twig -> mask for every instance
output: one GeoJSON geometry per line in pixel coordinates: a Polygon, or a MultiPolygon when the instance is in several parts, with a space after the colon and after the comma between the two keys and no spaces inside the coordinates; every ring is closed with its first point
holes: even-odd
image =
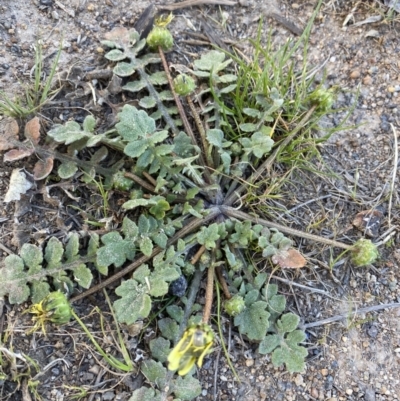
{"type": "Polygon", "coordinates": [[[272,275],[271,278],[272,278],[285,283],[289,285],[295,286],[309,291],[312,292],[323,294],[323,295],[334,299],[338,299],[333,297],[327,292],[326,291],[311,287],[305,286],[287,279],[286,279],[272,275]]]}
{"type": "Polygon", "coordinates": [[[272,12],[268,14],[272,17],[279,23],[296,35],[301,36],[303,32],[303,30],[296,25],[296,24],[279,14],[274,12],[272,12]]]}
{"type": "Polygon", "coordinates": [[[7,253],[11,255],[12,254],[14,254],[14,252],[12,251],[4,245],[1,242],[0,244],[0,249],[7,253]]]}
{"type": "Polygon", "coordinates": [[[208,166],[214,168],[211,158],[211,156],[209,153],[209,147],[204,127],[201,121],[197,111],[189,94],[186,98],[186,99],[190,108],[201,139],[202,144],[204,153],[205,155],[208,166]]]}
{"type": "Polygon", "coordinates": [[[172,4],[164,5],[159,5],[158,8],[162,10],[166,10],[173,11],[182,8],[203,5],[214,5],[233,6],[237,5],[237,1],[221,0],[186,0],[184,1],[172,4]]]}
{"type": "Polygon", "coordinates": [[[203,313],[203,317],[202,321],[207,324],[208,323],[210,318],[213,298],[214,277],[215,267],[215,259],[211,264],[208,269],[207,276],[207,282],[205,299],[205,303],[203,313]]]}
{"type": "Polygon", "coordinates": [[[393,125],[394,124],[390,124],[393,132],[394,140],[394,161],[393,174],[390,189],[389,199],[388,210],[388,225],[390,229],[391,223],[391,219],[392,201],[395,184],[396,177],[398,165],[398,147],[397,134],[396,130],[393,125]]]}
{"type": "Polygon", "coordinates": [[[155,188],[144,180],[142,179],[138,176],[137,175],[130,172],[125,172],[124,175],[124,177],[128,178],[134,181],[151,192],[154,193],[156,193],[155,188]]]}
{"type": "Polygon", "coordinates": [[[203,244],[198,250],[191,260],[190,263],[193,264],[193,265],[197,263],[203,253],[205,252],[206,248],[203,244]]]}
{"type": "Polygon", "coordinates": [[[329,318],[323,319],[315,322],[299,325],[300,329],[305,330],[314,327],[316,327],[335,322],[339,321],[345,318],[352,317],[357,314],[366,313],[377,311],[385,309],[394,308],[400,307],[400,303],[391,303],[389,304],[377,305],[363,308],[350,312],[346,314],[337,315],[329,318]]]}
{"type": "Polygon", "coordinates": [[[282,232],[286,234],[292,235],[325,244],[331,246],[340,248],[348,250],[352,248],[353,245],[346,244],[338,241],[333,240],[323,237],[308,233],[295,229],[284,226],[277,223],[271,222],[267,220],[252,216],[248,214],[227,206],[220,206],[221,210],[224,215],[231,217],[235,217],[240,220],[249,221],[266,226],[266,227],[275,228],[282,232]]]}
{"type": "Polygon", "coordinates": [[[145,171],[142,172],[142,173],[145,178],[155,187],[157,186],[157,181],[149,174],[145,171]]]}

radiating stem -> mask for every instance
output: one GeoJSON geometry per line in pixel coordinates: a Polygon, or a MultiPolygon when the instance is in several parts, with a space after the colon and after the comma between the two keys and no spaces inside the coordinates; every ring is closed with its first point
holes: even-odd
{"type": "Polygon", "coordinates": [[[212,168],[214,168],[213,162],[211,156],[209,152],[209,145],[206,137],[206,133],[203,125],[201,121],[198,113],[196,109],[190,96],[189,94],[186,98],[196,124],[202,143],[203,149],[206,159],[207,165],[212,168]]]}
{"type": "MultiPolygon", "coordinates": [[[[189,123],[181,102],[179,97],[176,93],[174,89],[173,81],[170,73],[168,64],[165,57],[164,53],[161,47],[158,47],[159,53],[170,87],[172,93],[185,129],[186,132],[191,139],[192,140],[192,144],[198,147],[197,141],[192,129],[189,123]]],[[[205,178],[208,184],[212,183],[211,175],[208,169],[206,167],[204,171],[205,178]]],[[[199,161],[201,165],[207,167],[205,162],[202,153],[199,156],[199,161]]]]}
{"type": "Polygon", "coordinates": [[[219,266],[216,269],[216,274],[219,282],[221,286],[223,292],[226,299],[230,299],[232,296],[230,292],[226,281],[223,275],[222,268],[223,267],[219,266]]]}
{"type": "Polygon", "coordinates": [[[156,193],[155,188],[147,182],[135,174],[134,174],[130,172],[125,172],[124,175],[124,177],[128,178],[134,181],[140,185],[144,188],[153,193],[156,193]]]}
{"type": "Polygon", "coordinates": [[[244,212],[239,211],[231,207],[225,206],[221,206],[221,210],[223,214],[229,217],[233,217],[245,221],[250,221],[270,228],[274,228],[286,234],[292,235],[325,244],[331,246],[340,248],[348,250],[354,246],[337,241],[333,240],[323,237],[308,233],[281,225],[267,220],[252,216],[244,212]]]}
{"type": "MultiPolygon", "coordinates": [[[[157,246],[149,256],[144,255],[137,259],[126,267],[107,279],[76,296],[70,300],[71,303],[75,302],[108,286],[112,283],[139,267],[142,264],[152,259],[164,250],[164,249],[157,246]]],[[[167,242],[166,248],[176,243],[180,239],[184,237],[192,231],[207,223],[221,213],[219,207],[214,207],[209,210],[209,214],[202,218],[194,218],[172,237],[167,242]]]]}
{"type": "Polygon", "coordinates": [[[215,261],[212,262],[210,266],[209,266],[207,274],[207,282],[205,299],[205,303],[203,313],[203,323],[209,324],[208,323],[210,318],[213,299],[214,276],[215,268],[215,261]]]}
{"type": "Polygon", "coordinates": [[[204,245],[202,245],[190,261],[193,265],[197,263],[201,256],[205,251],[206,249],[204,245]]]}

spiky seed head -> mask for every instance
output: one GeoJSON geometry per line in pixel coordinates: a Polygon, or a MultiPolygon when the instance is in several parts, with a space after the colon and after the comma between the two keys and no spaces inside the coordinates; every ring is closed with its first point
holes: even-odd
{"type": "Polygon", "coordinates": [[[196,87],[196,85],[195,80],[191,77],[185,74],[180,74],[174,79],[173,83],[174,85],[174,89],[177,94],[181,96],[186,96],[192,93],[196,87]]]}
{"type": "Polygon", "coordinates": [[[334,95],[333,90],[324,88],[323,87],[319,87],[311,93],[309,98],[312,105],[315,105],[318,112],[324,113],[331,109],[332,106],[334,101],[334,95]]]}
{"type": "Polygon", "coordinates": [[[243,297],[237,294],[230,298],[231,299],[225,301],[223,306],[227,314],[234,317],[241,313],[246,308],[245,303],[243,297]]]}
{"type": "Polygon", "coordinates": [[[353,246],[351,250],[351,255],[352,253],[351,259],[354,265],[359,267],[374,263],[379,256],[379,252],[376,245],[371,242],[371,240],[362,238],[356,242],[353,246]]]}
{"type": "Polygon", "coordinates": [[[164,27],[155,26],[149,34],[146,40],[149,47],[156,50],[160,46],[162,50],[167,51],[171,49],[173,45],[173,39],[172,35],[168,29],[164,27]]]}

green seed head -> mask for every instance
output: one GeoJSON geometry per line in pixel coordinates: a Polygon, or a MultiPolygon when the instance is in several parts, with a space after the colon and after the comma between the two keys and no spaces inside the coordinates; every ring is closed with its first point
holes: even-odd
{"type": "Polygon", "coordinates": [[[149,34],[146,40],[149,47],[153,49],[160,47],[165,51],[167,51],[171,49],[173,45],[173,39],[172,35],[166,27],[155,26],[149,34]]]}
{"type": "Polygon", "coordinates": [[[334,95],[332,90],[331,89],[327,89],[320,87],[312,92],[310,95],[310,100],[311,104],[316,106],[316,110],[322,113],[324,113],[331,109],[332,106],[334,101],[334,95]]]}
{"type": "Polygon", "coordinates": [[[245,303],[243,297],[237,294],[230,299],[225,301],[223,306],[227,314],[231,316],[235,316],[239,314],[246,308],[245,303]]]}
{"type": "Polygon", "coordinates": [[[371,240],[365,239],[359,239],[354,245],[351,250],[352,255],[351,259],[355,266],[364,266],[375,262],[379,255],[378,249],[377,249],[376,245],[371,242],[371,240]]]}
{"type": "Polygon", "coordinates": [[[43,311],[46,315],[46,319],[51,322],[57,324],[63,324],[69,322],[72,315],[70,305],[66,297],[63,293],[57,291],[49,294],[43,299],[42,304],[43,311]]]}
{"type": "Polygon", "coordinates": [[[196,86],[196,84],[193,78],[185,74],[180,74],[175,78],[173,82],[174,84],[174,89],[177,94],[181,96],[186,96],[193,92],[196,86]]]}

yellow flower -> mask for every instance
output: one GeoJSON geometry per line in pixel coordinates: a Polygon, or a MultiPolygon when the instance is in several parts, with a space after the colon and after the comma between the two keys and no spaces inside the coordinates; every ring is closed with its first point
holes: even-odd
{"type": "Polygon", "coordinates": [[[204,356],[211,352],[211,348],[213,344],[214,336],[211,327],[204,323],[203,324],[191,325],[184,333],[181,339],[168,356],[168,363],[169,361],[168,370],[178,370],[178,374],[182,376],[187,374],[192,368],[197,360],[197,364],[200,368],[203,362],[204,356]]]}
{"type": "Polygon", "coordinates": [[[155,19],[155,23],[154,24],[155,26],[164,28],[173,20],[174,16],[171,12],[169,15],[162,15],[159,17],[155,19]]]}

